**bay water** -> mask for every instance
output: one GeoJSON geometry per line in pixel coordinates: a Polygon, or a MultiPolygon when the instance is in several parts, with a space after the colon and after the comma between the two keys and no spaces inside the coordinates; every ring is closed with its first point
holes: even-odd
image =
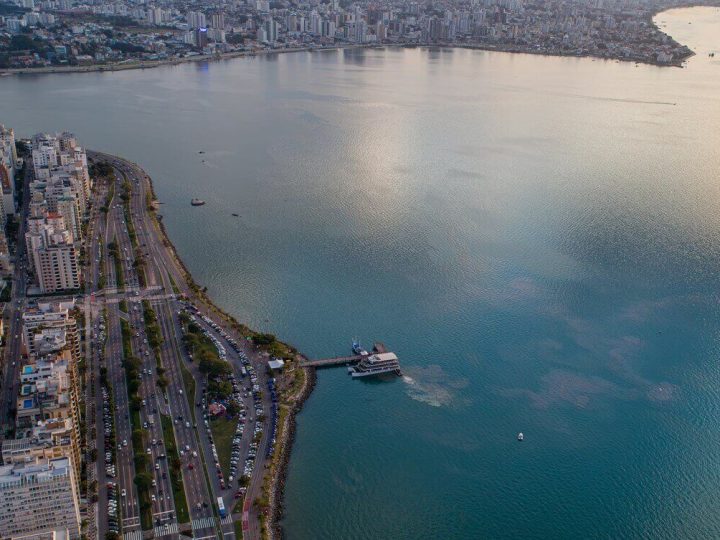
{"type": "Polygon", "coordinates": [[[287,484],[283,525],[289,539],[552,538],[711,538],[720,536],[720,331],[718,283],[720,267],[720,55],[720,9],[694,8],[662,13],[656,19],[666,31],[698,52],[683,70],[597,60],[444,49],[374,49],[288,54],[112,73],[36,75],[0,78],[0,121],[27,137],[37,131],[73,130],[85,146],[121,155],[139,163],[153,177],[167,231],[193,274],[221,306],[252,327],[273,332],[312,358],[348,354],[353,336],[369,347],[377,339],[401,357],[403,377],[381,381],[352,381],[343,368],[319,371],[317,387],[300,415],[287,484]],[[193,196],[208,201],[204,207],[190,207],[193,196]]]}

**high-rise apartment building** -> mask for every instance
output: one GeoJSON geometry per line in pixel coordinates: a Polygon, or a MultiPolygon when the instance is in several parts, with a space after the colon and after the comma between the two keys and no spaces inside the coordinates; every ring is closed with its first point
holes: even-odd
{"type": "Polygon", "coordinates": [[[37,134],[32,139],[32,163],[34,179],[30,186],[30,214],[28,218],[25,240],[29,257],[29,268],[33,273],[42,294],[81,288],[81,276],[78,247],[82,239],[82,218],[86,214],[91,185],[85,152],[71,133],[66,132],[57,135],[37,134]]]}
{"type": "Polygon", "coordinates": [[[26,307],[22,314],[23,336],[23,344],[29,356],[34,357],[41,356],[36,347],[35,335],[47,329],[64,329],[66,342],[71,350],[73,360],[78,361],[80,357],[80,338],[76,319],[72,315],[72,311],[75,307],[74,299],[66,300],[39,301],[26,307]]]}
{"type": "Polygon", "coordinates": [[[225,18],[224,13],[220,12],[218,13],[214,13],[211,20],[212,22],[212,27],[216,29],[225,29],[225,18]]]}
{"type": "Polygon", "coordinates": [[[69,457],[62,457],[53,459],[38,458],[33,462],[20,463],[0,466],[0,538],[13,538],[61,529],[67,529],[70,540],[80,539],[80,502],[79,489],[72,471],[69,457]]]}
{"type": "Polygon", "coordinates": [[[81,465],[79,431],[76,421],[70,418],[64,419],[54,419],[38,422],[24,438],[16,439],[7,439],[2,442],[2,461],[4,465],[28,463],[34,463],[38,459],[53,459],[63,457],[70,458],[72,473],[75,477],[76,484],[80,486],[80,475],[81,465]]]}
{"type": "Polygon", "coordinates": [[[0,186],[2,190],[2,198],[3,214],[2,219],[4,224],[5,215],[14,214],[15,210],[14,195],[15,176],[18,168],[18,160],[14,133],[13,129],[7,128],[0,124],[0,186]]]}
{"type": "Polygon", "coordinates": [[[26,235],[26,244],[31,261],[31,268],[37,279],[42,294],[79,289],[81,285],[81,272],[79,262],[79,252],[73,240],[73,235],[67,230],[64,220],[60,214],[49,214],[44,218],[34,218],[28,219],[28,231],[26,235]]]}
{"type": "Polygon", "coordinates": [[[203,12],[189,11],[186,16],[186,21],[191,29],[206,28],[206,18],[203,12]]]}

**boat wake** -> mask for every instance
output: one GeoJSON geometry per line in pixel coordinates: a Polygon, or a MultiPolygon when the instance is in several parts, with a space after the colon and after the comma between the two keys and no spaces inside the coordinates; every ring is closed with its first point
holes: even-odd
{"type": "Polygon", "coordinates": [[[466,386],[467,380],[452,380],[449,375],[444,372],[440,366],[434,365],[426,368],[408,368],[404,371],[410,370],[411,374],[404,374],[401,379],[406,385],[406,393],[412,399],[436,407],[449,406],[458,403],[458,397],[455,391],[466,386]]]}

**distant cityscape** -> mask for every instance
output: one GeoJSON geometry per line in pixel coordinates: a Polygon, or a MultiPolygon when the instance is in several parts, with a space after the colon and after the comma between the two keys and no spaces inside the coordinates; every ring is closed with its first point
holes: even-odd
{"type": "Polygon", "coordinates": [[[215,0],[205,3],[183,0],[16,0],[12,3],[0,3],[0,69],[52,68],[103,69],[182,61],[198,58],[337,47],[393,45],[406,46],[451,46],[566,56],[588,56],[665,65],[680,65],[693,51],[676,42],[653,24],[652,16],[662,10],[689,4],[686,0],[591,0],[587,1],[557,0],[526,1],[522,0],[431,0],[426,2],[387,0],[380,2],[319,1],[215,0]]]}

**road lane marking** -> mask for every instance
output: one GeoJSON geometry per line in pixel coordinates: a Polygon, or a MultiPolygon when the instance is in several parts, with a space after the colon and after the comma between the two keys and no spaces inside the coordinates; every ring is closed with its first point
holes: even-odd
{"type": "Polygon", "coordinates": [[[192,526],[193,530],[198,530],[210,528],[215,528],[216,524],[214,518],[208,517],[204,517],[206,518],[201,518],[192,520],[192,526]]]}

